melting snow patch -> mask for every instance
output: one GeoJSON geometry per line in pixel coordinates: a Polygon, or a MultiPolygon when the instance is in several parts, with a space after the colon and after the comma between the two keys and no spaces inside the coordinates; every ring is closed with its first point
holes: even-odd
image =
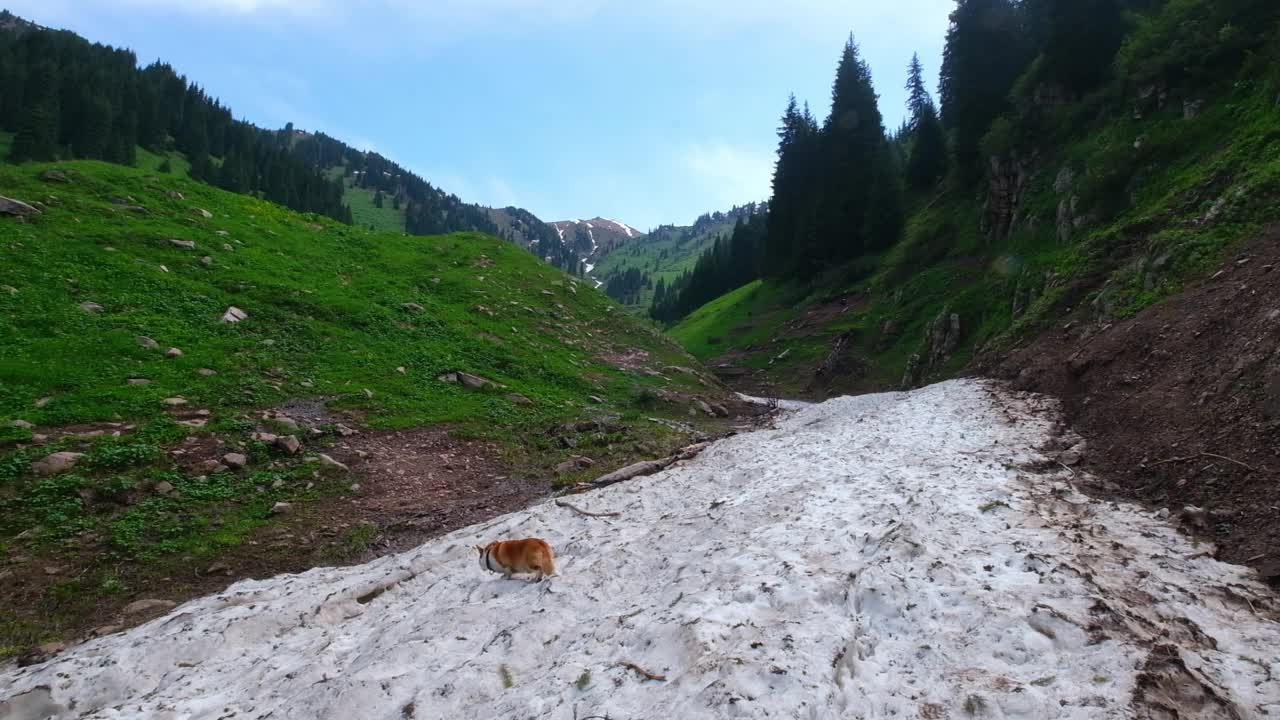
{"type": "Polygon", "coordinates": [[[7,718],[487,718],[962,718],[1088,718],[1171,717],[1178,713],[1145,713],[1143,703],[1201,703],[1179,717],[1274,717],[1280,714],[1280,633],[1273,596],[1246,569],[1217,562],[1150,513],[1077,494],[1065,474],[1044,475],[1021,469],[1042,458],[1034,449],[1049,439],[1056,413],[1046,399],[1012,395],[979,381],[954,381],[915,392],[843,398],[795,410],[771,429],[733,437],[662,473],[576,497],[578,508],[617,517],[587,517],[549,502],[438,538],[414,550],[363,565],[238,583],[219,595],[192,601],[143,626],[88,642],[43,665],[0,673],[0,716],[7,718]],[[543,585],[503,579],[479,569],[472,545],[527,535],[547,538],[557,549],[562,574],[543,585]],[[1159,685],[1168,673],[1189,686],[1163,692],[1159,685]]]}

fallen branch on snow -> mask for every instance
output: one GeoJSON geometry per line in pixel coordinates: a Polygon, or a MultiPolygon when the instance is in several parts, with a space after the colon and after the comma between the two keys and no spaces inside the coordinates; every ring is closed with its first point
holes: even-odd
{"type": "Polygon", "coordinates": [[[622,667],[631,670],[647,679],[662,682],[666,682],[667,678],[663,675],[659,675],[648,671],[639,666],[634,663],[627,661],[622,661],[614,664],[617,667],[622,667]]]}
{"type": "Polygon", "coordinates": [[[615,517],[621,516],[621,512],[611,512],[599,513],[587,511],[573,505],[563,500],[556,500],[555,503],[558,506],[567,508],[583,516],[596,518],[615,517]]]}

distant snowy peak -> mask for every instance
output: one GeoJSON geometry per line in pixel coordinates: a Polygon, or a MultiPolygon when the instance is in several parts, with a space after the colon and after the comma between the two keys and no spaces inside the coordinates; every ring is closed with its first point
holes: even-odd
{"type": "Polygon", "coordinates": [[[549,223],[556,231],[561,241],[576,252],[585,260],[597,259],[607,254],[629,240],[645,235],[630,225],[602,217],[595,217],[590,219],[565,220],[549,223]]]}

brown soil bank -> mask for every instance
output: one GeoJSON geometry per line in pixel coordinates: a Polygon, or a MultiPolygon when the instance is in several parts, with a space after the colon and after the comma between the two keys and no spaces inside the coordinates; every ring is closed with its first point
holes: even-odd
{"type": "Polygon", "coordinates": [[[1063,401],[1067,421],[1088,441],[1083,465],[1108,483],[1098,490],[1155,507],[1167,507],[1216,545],[1219,559],[1254,566],[1273,583],[1280,583],[1280,227],[1273,227],[1212,273],[1212,277],[1128,319],[1101,325],[1077,320],[1058,327],[1016,352],[978,364],[981,371],[1012,380],[1017,388],[1054,395],[1063,401]]]}

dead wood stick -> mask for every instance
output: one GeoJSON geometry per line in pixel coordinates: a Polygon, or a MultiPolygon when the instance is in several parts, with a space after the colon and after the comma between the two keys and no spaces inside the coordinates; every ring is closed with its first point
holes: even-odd
{"type": "Polygon", "coordinates": [[[1226,461],[1243,467],[1253,472],[1257,472],[1256,469],[1240,461],[1224,456],[1207,452],[1201,452],[1201,456],[1214,458],[1226,461]]]}
{"type": "Polygon", "coordinates": [[[1258,472],[1255,468],[1240,461],[1218,454],[1207,452],[1201,452],[1196,455],[1184,457],[1178,457],[1170,458],[1153,463],[1147,467],[1154,467],[1165,464],[1171,463],[1191,461],[1201,457],[1206,457],[1213,458],[1229,462],[1240,466],[1252,472],[1258,472]]]}
{"type": "Polygon", "coordinates": [[[588,517],[602,518],[607,517],[618,517],[622,514],[619,512],[613,512],[599,513],[587,511],[573,505],[563,500],[558,499],[554,502],[558,506],[567,508],[581,515],[588,517]]]}
{"type": "Polygon", "coordinates": [[[627,661],[616,662],[614,666],[628,668],[647,679],[662,682],[666,682],[667,678],[663,675],[659,675],[648,671],[639,666],[634,663],[627,661]]]}

